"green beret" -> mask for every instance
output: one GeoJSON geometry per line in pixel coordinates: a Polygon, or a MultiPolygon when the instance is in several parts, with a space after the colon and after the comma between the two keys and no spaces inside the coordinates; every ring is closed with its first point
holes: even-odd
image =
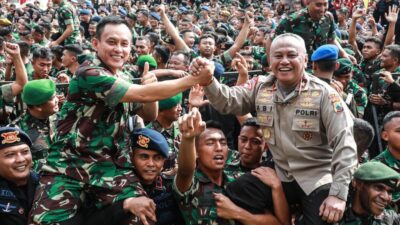
{"type": "Polygon", "coordinates": [[[182,93],[180,93],[170,98],[162,100],[159,101],[159,110],[163,110],[170,109],[176,106],[181,102],[182,98],[182,93]]]}
{"type": "Polygon", "coordinates": [[[40,105],[45,103],[51,99],[56,92],[56,89],[55,84],[52,80],[48,79],[39,79],[41,80],[36,80],[30,81],[24,86],[22,94],[22,100],[28,105],[40,105]]]}
{"type": "Polygon", "coordinates": [[[393,188],[397,188],[398,184],[398,180],[400,179],[400,174],[391,168],[384,164],[380,162],[376,161],[370,161],[372,162],[368,162],[361,165],[354,174],[354,178],[355,178],[362,181],[375,182],[381,182],[393,188]]]}
{"type": "Polygon", "coordinates": [[[152,67],[157,68],[157,63],[153,56],[151,55],[141,55],[138,59],[136,63],[136,65],[140,67],[144,67],[146,61],[147,63],[148,61],[149,66],[152,67]]]}
{"type": "Polygon", "coordinates": [[[261,61],[261,65],[266,66],[268,66],[269,62],[268,64],[268,58],[267,54],[264,54],[261,58],[260,63],[261,61]]]}
{"type": "Polygon", "coordinates": [[[339,64],[339,68],[335,71],[334,72],[334,76],[338,76],[342,75],[347,74],[353,71],[352,66],[353,68],[353,65],[351,61],[349,59],[345,58],[341,58],[339,59],[338,60],[339,64]]]}

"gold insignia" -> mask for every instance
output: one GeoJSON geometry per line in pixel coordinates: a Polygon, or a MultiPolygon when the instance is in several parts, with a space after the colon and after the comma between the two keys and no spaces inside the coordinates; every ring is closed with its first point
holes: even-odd
{"type": "Polygon", "coordinates": [[[149,138],[145,136],[139,135],[137,142],[138,145],[144,148],[148,148],[148,144],[150,141],[150,139],[149,138]]]}
{"type": "Polygon", "coordinates": [[[315,97],[320,96],[320,92],[318,91],[312,91],[312,96],[315,97]]]}
{"type": "Polygon", "coordinates": [[[14,132],[9,132],[1,134],[1,135],[4,140],[3,139],[2,144],[9,144],[17,142],[21,141],[20,140],[19,136],[18,138],[19,131],[12,131],[14,132]]]}
{"type": "Polygon", "coordinates": [[[263,135],[264,139],[268,139],[271,138],[271,133],[270,129],[266,128],[264,129],[263,130],[263,135]]]}
{"type": "Polygon", "coordinates": [[[303,133],[303,139],[307,141],[311,140],[313,136],[312,132],[307,132],[309,131],[303,133]]]}

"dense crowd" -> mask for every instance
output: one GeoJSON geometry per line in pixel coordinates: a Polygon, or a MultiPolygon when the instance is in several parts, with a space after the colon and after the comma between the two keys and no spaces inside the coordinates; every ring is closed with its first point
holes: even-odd
{"type": "Polygon", "coordinates": [[[270,224],[291,225],[331,224],[350,225],[378,225],[400,224],[400,9],[398,0],[353,1],[349,0],[307,0],[255,1],[247,0],[175,1],[153,0],[100,2],[87,0],[51,0],[46,4],[36,1],[20,5],[0,0],[0,225],[51,224],[67,225],[136,224],[179,225],[270,224]]]}

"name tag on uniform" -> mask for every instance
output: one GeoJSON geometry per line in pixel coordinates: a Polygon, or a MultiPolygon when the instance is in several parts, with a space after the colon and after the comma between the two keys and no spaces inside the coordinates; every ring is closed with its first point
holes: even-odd
{"type": "Polygon", "coordinates": [[[295,111],[295,115],[298,116],[304,116],[313,117],[317,117],[319,116],[319,112],[318,110],[310,109],[296,109],[295,111]]]}
{"type": "Polygon", "coordinates": [[[265,126],[272,127],[273,123],[273,115],[258,114],[257,117],[257,123],[260,125],[265,126]]]}
{"type": "Polygon", "coordinates": [[[269,113],[267,112],[272,112],[273,106],[271,105],[257,105],[256,110],[259,112],[264,112],[269,113]]]}

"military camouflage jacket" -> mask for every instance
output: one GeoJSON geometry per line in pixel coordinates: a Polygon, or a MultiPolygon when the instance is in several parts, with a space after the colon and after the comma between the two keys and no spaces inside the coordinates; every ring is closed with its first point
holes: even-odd
{"type": "Polygon", "coordinates": [[[79,26],[80,26],[78,17],[77,16],[75,8],[69,3],[65,0],[63,0],[60,4],[58,9],[56,11],[56,18],[59,24],[59,31],[62,35],[66,30],[67,26],[71,24],[73,25],[73,33],[68,37],[64,40],[63,45],[74,44],[80,42],[81,37],[80,39],[79,26]]]}
{"type": "Polygon", "coordinates": [[[370,216],[362,217],[355,214],[352,210],[350,206],[352,205],[348,206],[344,214],[343,219],[337,224],[342,225],[396,225],[400,224],[400,217],[397,213],[392,210],[384,210],[384,212],[379,216],[373,217],[375,216],[370,216]]]}

